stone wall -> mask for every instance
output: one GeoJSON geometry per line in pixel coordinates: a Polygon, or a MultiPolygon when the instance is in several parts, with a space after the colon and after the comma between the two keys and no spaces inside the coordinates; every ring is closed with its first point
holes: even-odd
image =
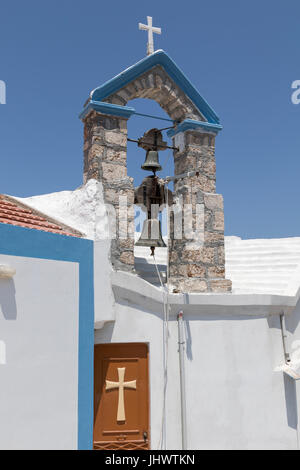
{"type": "Polygon", "coordinates": [[[226,292],[231,290],[231,282],[225,279],[224,228],[224,219],[223,200],[222,196],[215,193],[216,181],[215,150],[215,135],[196,131],[185,131],[184,136],[184,148],[180,151],[174,153],[175,167],[175,175],[183,175],[187,172],[200,171],[196,175],[184,177],[174,181],[175,198],[186,210],[186,214],[191,216],[191,228],[185,226],[186,220],[183,213],[182,231],[181,235],[174,230],[174,214],[171,226],[171,238],[169,242],[169,261],[170,283],[174,291],[183,292],[226,292]],[[191,229],[195,234],[194,238],[191,238],[191,229]]]}
{"type": "Polygon", "coordinates": [[[111,261],[114,268],[129,271],[134,270],[134,196],[133,179],[127,176],[127,120],[119,117],[108,116],[92,111],[84,120],[84,183],[92,178],[101,181],[103,185],[104,198],[111,221],[110,234],[112,239],[111,246],[111,261]]]}

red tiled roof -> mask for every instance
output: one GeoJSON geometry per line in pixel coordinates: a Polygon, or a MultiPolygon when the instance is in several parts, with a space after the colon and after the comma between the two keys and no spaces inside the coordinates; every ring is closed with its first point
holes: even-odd
{"type": "Polygon", "coordinates": [[[63,227],[46,219],[46,216],[44,217],[38,212],[22,204],[20,204],[16,201],[13,202],[10,198],[0,194],[0,223],[8,224],[28,228],[70,236],[80,236],[80,234],[75,231],[72,233],[68,231],[63,227]]]}

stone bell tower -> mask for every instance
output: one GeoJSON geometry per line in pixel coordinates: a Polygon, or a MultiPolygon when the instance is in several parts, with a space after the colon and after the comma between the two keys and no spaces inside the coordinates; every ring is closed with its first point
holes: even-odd
{"type": "Polygon", "coordinates": [[[169,56],[164,51],[160,50],[153,53],[101,86],[92,91],[85,107],[80,116],[84,124],[84,182],[92,178],[99,180],[103,186],[104,201],[115,210],[118,222],[116,236],[111,242],[111,263],[116,270],[134,271],[134,195],[133,179],[127,175],[127,121],[135,112],[134,108],[127,105],[128,101],[138,98],[154,99],[165,111],[174,122],[174,126],[167,134],[173,139],[175,170],[173,199],[176,203],[170,211],[172,215],[169,245],[169,283],[173,292],[231,292],[231,282],[225,279],[224,226],[223,197],[216,193],[215,138],[222,128],[218,117],[169,56]],[[178,231],[178,217],[182,219],[178,231]]]}

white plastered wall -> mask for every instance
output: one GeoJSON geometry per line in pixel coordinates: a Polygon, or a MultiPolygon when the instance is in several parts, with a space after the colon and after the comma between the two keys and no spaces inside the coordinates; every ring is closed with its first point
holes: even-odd
{"type": "MultiPolygon", "coordinates": [[[[287,383],[284,373],[274,371],[283,358],[282,340],[278,315],[266,316],[240,308],[240,314],[220,314],[220,307],[215,312],[210,308],[209,314],[205,314],[202,306],[198,313],[185,313],[186,331],[186,383],[187,401],[188,445],[189,449],[297,449],[297,405],[296,396],[293,391],[294,384],[287,383]]],[[[95,343],[114,342],[118,343],[137,342],[149,342],[150,356],[151,424],[151,444],[153,449],[157,449],[160,441],[163,401],[163,376],[162,305],[156,307],[155,312],[145,300],[143,307],[132,304],[129,297],[116,305],[116,320],[105,324],[104,328],[95,332],[95,343]]],[[[169,347],[166,431],[168,449],[181,449],[180,393],[177,325],[176,316],[172,315],[169,325],[169,347]]]]}
{"type": "Polygon", "coordinates": [[[112,267],[109,259],[111,240],[100,240],[94,242],[94,285],[95,307],[95,329],[102,328],[104,323],[105,322],[114,320],[115,316],[114,299],[112,289],[111,279],[112,267]]]}
{"type": "Polygon", "coordinates": [[[286,394],[284,374],[280,372],[275,372],[275,365],[282,352],[281,338],[276,327],[277,319],[268,319],[264,317],[231,316],[225,317],[212,315],[193,317],[186,315],[191,336],[188,340],[188,348],[190,343],[191,357],[186,360],[188,425],[188,439],[190,448],[209,449],[297,449],[297,429],[295,418],[292,423],[288,416],[295,411],[296,403],[286,394]]]}

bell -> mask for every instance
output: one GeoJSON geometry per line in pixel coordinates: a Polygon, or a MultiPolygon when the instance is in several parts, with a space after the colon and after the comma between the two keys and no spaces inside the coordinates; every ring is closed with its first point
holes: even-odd
{"type": "Polygon", "coordinates": [[[159,160],[158,151],[154,150],[148,150],[146,154],[146,158],[144,163],[141,167],[143,170],[148,171],[153,171],[154,173],[157,171],[161,171],[162,169],[161,165],[159,164],[159,160]]]}
{"type": "Polygon", "coordinates": [[[139,239],[135,244],[135,246],[144,246],[152,248],[159,247],[167,247],[162,237],[161,226],[161,222],[156,219],[148,219],[144,221],[143,228],[141,235],[139,239]]]}

